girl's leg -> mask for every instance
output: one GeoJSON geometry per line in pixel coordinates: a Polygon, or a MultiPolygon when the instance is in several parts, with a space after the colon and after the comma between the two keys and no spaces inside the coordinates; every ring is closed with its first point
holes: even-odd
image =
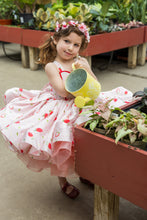
{"type": "Polygon", "coordinates": [[[74,199],[78,196],[80,192],[76,187],[69,183],[68,182],[66,178],[64,177],[58,177],[59,183],[60,186],[62,191],[69,197],[72,199],[74,199]]]}

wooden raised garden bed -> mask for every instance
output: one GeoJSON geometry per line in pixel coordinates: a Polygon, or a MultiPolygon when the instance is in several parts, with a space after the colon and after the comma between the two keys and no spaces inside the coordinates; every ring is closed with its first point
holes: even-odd
{"type": "Polygon", "coordinates": [[[108,220],[113,219],[118,219],[118,196],[119,196],[147,210],[147,177],[146,173],[147,169],[147,151],[134,147],[124,143],[120,142],[116,145],[114,139],[110,138],[98,133],[93,132],[83,127],[83,124],[75,127],[75,150],[76,171],[78,175],[84,178],[89,180],[95,184],[95,220],[106,219],[108,220]],[[106,215],[106,210],[109,212],[110,216],[106,215]],[[100,211],[102,218],[98,217],[100,211]],[[104,194],[104,202],[102,198],[104,194]],[[103,210],[102,206],[105,206],[104,210],[103,210]],[[100,186],[100,189],[97,187],[100,186]]]}

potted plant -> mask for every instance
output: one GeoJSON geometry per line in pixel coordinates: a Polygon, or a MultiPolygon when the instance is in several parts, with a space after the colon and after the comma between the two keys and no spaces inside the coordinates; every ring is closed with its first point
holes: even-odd
{"type": "Polygon", "coordinates": [[[137,109],[139,108],[144,109],[142,105],[146,106],[146,88],[143,94],[143,98],[140,98],[126,105],[121,109],[117,108],[113,109],[108,109],[109,102],[104,104],[102,103],[93,106],[87,113],[91,114],[89,122],[76,126],[74,130],[75,138],[75,163],[76,171],[81,177],[89,180],[95,184],[117,195],[126,199],[140,207],[147,209],[147,190],[146,186],[147,182],[146,172],[147,168],[147,150],[146,146],[147,138],[147,114],[137,109]],[[139,147],[137,142],[141,143],[139,147]]]}
{"type": "Polygon", "coordinates": [[[13,12],[15,9],[16,11],[16,8],[12,1],[10,0],[0,0],[0,24],[3,25],[8,25],[12,24],[13,12]]]}
{"type": "Polygon", "coordinates": [[[20,18],[20,23],[23,25],[27,24],[30,20],[33,20],[33,12],[36,10],[37,6],[46,4],[50,2],[50,0],[42,0],[44,1],[36,0],[13,0],[13,1],[17,8],[20,14],[19,16],[20,18]]]}
{"type": "Polygon", "coordinates": [[[23,24],[21,25],[28,23],[29,20],[32,19],[33,19],[33,15],[32,13],[35,9],[37,4],[37,0],[13,0],[13,1],[19,12],[20,24],[23,24]]]}

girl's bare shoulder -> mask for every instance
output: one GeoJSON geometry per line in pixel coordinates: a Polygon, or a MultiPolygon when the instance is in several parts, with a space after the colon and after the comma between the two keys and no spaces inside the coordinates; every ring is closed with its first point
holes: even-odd
{"type": "Polygon", "coordinates": [[[58,69],[55,63],[51,62],[49,64],[48,62],[45,66],[45,72],[49,74],[53,72],[58,72],[58,69]]]}
{"type": "Polygon", "coordinates": [[[57,68],[55,63],[54,62],[50,62],[45,65],[45,70],[48,69],[53,68],[57,68]]]}

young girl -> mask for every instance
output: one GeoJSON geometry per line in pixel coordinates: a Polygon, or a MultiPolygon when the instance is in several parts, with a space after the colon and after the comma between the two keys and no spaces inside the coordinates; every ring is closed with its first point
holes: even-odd
{"type": "MultiPolygon", "coordinates": [[[[78,21],[70,20],[64,20],[59,23],[57,22],[55,35],[49,38],[47,42],[40,47],[39,63],[44,65],[46,73],[49,79],[49,82],[41,91],[37,90],[27,90],[20,88],[13,88],[6,91],[5,98],[6,106],[0,110],[0,129],[4,137],[9,144],[10,149],[17,153],[18,157],[25,163],[28,168],[34,171],[41,171],[44,169],[50,168],[51,174],[58,176],[60,187],[65,194],[71,198],[76,198],[79,194],[79,190],[67,181],[66,177],[74,173],[74,142],[73,129],[76,122],[80,123],[79,110],[74,103],[74,97],[65,90],[64,84],[65,80],[72,70],[72,64],[75,63],[75,67],[77,68],[81,67],[86,69],[94,78],[96,78],[91,70],[89,65],[85,58],[80,57],[77,59],[79,52],[87,47],[89,40],[89,35],[87,27],[82,23],[81,25],[78,21]]],[[[121,100],[120,106],[132,96],[130,92],[122,88],[117,88],[117,89],[108,93],[101,93],[102,98],[106,99],[110,96],[121,100]]],[[[115,99],[112,104],[116,103],[115,99]]]]}

